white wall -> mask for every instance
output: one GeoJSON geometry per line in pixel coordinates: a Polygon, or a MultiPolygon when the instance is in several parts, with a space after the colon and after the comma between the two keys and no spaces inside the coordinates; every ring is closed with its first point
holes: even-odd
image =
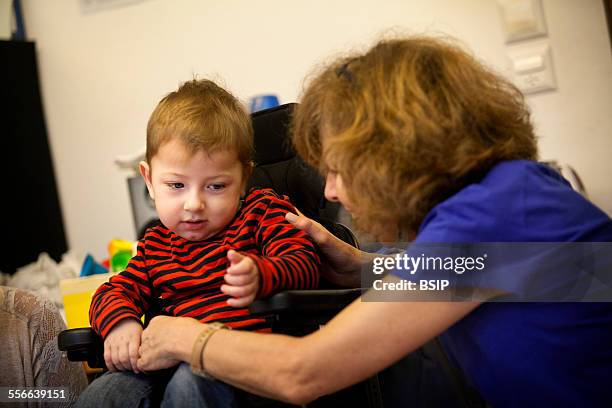
{"type": "MultiPolygon", "coordinates": [[[[135,238],[124,173],[114,167],[113,157],[143,148],[147,117],[161,97],[195,74],[218,79],[245,101],[255,93],[277,93],[283,103],[296,100],[304,77],[316,63],[345,49],[362,48],[393,27],[402,32],[444,32],[460,38],[484,60],[504,72],[507,65],[499,15],[494,0],[312,0],[308,1],[190,0],[149,0],[94,13],[82,13],[79,0],[22,0],[28,36],[37,43],[44,106],[69,245],[80,250],[92,252],[98,259],[105,257],[107,241],[114,237],[135,238]]],[[[602,0],[543,0],[559,91],[529,97],[541,142],[542,157],[572,164],[583,177],[593,201],[612,214],[612,137],[612,64],[602,0]]]]}

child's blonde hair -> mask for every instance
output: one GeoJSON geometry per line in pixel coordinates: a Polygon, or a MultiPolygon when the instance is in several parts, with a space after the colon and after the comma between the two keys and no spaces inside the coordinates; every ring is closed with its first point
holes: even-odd
{"type": "Polygon", "coordinates": [[[210,80],[197,80],[193,79],[181,85],[178,90],[170,93],[161,100],[151,115],[147,128],[146,159],[149,165],[161,146],[171,140],[176,138],[182,141],[192,153],[202,150],[211,153],[218,151],[231,151],[236,152],[238,160],[242,163],[246,179],[250,176],[253,164],[254,146],[252,122],[249,115],[239,101],[231,94],[210,80]]]}
{"type": "Polygon", "coordinates": [[[331,163],[342,178],[359,226],[370,232],[395,230],[410,235],[416,233],[426,214],[437,204],[483,176],[496,164],[504,160],[536,158],[537,149],[529,112],[518,89],[450,41],[426,37],[413,37],[402,39],[383,40],[364,54],[343,58],[324,68],[307,86],[296,109],[293,125],[293,140],[299,154],[323,172],[327,171],[326,162],[331,163]]]}

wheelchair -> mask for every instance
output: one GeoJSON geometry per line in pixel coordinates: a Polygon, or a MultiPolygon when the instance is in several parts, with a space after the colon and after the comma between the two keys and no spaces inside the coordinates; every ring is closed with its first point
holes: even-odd
{"type": "MultiPolygon", "coordinates": [[[[382,372],[362,382],[330,395],[319,398],[307,406],[315,408],[339,407],[402,407],[408,405],[433,407],[440,406],[474,407],[482,406],[480,399],[466,385],[461,374],[448,359],[438,341],[434,340],[382,372]],[[406,378],[424,378],[417,394],[431,394],[430,389],[447,387],[452,390],[453,399],[412,397],[405,387],[406,378]],[[430,383],[434,376],[439,384],[430,383]],[[439,377],[428,374],[442,372],[439,377]]],[[[255,143],[255,166],[249,187],[273,188],[277,193],[290,197],[292,203],[304,214],[320,223],[337,237],[356,247],[360,247],[357,239],[350,229],[337,221],[340,205],[324,199],[324,181],[317,171],[305,163],[296,155],[288,136],[292,112],[297,104],[286,104],[252,114],[255,143]]],[[[267,318],[273,332],[296,336],[302,336],[317,330],[345,307],[362,294],[362,288],[339,288],[322,281],[319,289],[309,290],[289,290],[277,293],[268,298],[255,300],[249,307],[251,314],[267,318]]],[[[62,331],[58,337],[58,346],[71,361],[86,361],[91,368],[105,368],[102,339],[90,328],[78,328],[62,331]]],[[[145,316],[145,322],[157,314],[161,307],[154,306],[145,316]]],[[[289,406],[279,402],[278,407],[289,406]]]]}
{"type": "MultiPolygon", "coordinates": [[[[295,153],[288,136],[291,117],[295,104],[287,104],[257,112],[252,115],[255,143],[255,167],[248,187],[272,188],[281,195],[287,195],[298,209],[307,216],[319,222],[339,238],[354,246],[358,246],[357,240],[349,228],[336,222],[340,204],[328,202],[324,197],[324,181],[317,171],[303,162],[295,153]]],[[[273,332],[299,336],[307,334],[317,329],[361,294],[361,290],[357,288],[349,289],[332,288],[332,285],[323,283],[323,288],[314,290],[291,290],[278,293],[267,299],[256,300],[249,308],[253,315],[265,317],[269,322],[273,332]]],[[[103,340],[90,328],[78,328],[62,331],[58,337],[58,348],[66,353],[70,361],[86,361],[91,368],[105,368],[103,356],[103,340]]],[[[327,403],[323,401],[315,402],[312,406],[358,405],[363,399],[363,395],[356,396],[352,389],[350,392],[341,392],[327,403]]],[[[145,323],[162,308],[154,305],[145,316],[145,323]]],[[[366,398],[371,398],[366,391],[366,398]]]]}

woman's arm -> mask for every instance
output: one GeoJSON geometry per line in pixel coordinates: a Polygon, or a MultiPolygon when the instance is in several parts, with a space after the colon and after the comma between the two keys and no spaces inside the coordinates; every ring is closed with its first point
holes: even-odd
{"type": "MultiPolygon", "coordinates": [[[[237,331],[221,330],[212,335],[204,351],[204,362],[206,371],[215,377],[250,392],[298,404],[304,404],[322,395],[328,394],[358,382],[378,372],[406,355],[437,335],[477,307],[481,302],[435,302],[421,301],[399,302],[365,302],[358,299],[350,305],[320,330],[310,335],[300,338],[271,334],[261,334],[237,331]]],[[[193,343],[203,327],[194,319],[162,318],[153,320],[143,334],[143,344],[138,368],[156,369],[156,359],[175,359],[190,362],[193,343]],[[171,342],[168,333],[173,333],[171,342]]]]}

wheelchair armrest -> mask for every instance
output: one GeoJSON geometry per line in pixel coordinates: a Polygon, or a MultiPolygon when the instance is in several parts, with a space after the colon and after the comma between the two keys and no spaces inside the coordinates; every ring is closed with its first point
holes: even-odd
{"type": "Polygon", "coordinates": [[[310,290],[289,290],[278,293],[266,299],[260,299],[253,302],[249,308],[250,312],[257,315],[276,313],[332,312],[338,312],[354,300],[361,295],[361,288],[356,289],[310,290]]]}
{"type": "MultiPolygon", "coordinates": [[[[297,335],[303,335],[313,331],[326,322],[355,299],[361,295],[361,289],[325,290],[291,290],[278,293],[266,299],[257,300],[249,307],[251,314],[259,316],[266,316],[270,321],[275,332],[297,335]]],[[[103,339],[90,328],[77,328],[61,331],[58,336],[58,349],[67,352],[67,356],[70,361],[87,361],[90,368],[106,368],[103,356],[103,339]]]]}
{"type": "Polygon", "coordinates": [[[66,351],[68,360],[73,361],[87,361],[90,368],[106,368],[103,356],[103,341],[101,337],[90,328],[77,328],[65,330],[59,333],[58,338],[58,348],[62,351],[66,351]]]}
{"type": "Polygon", "coordinates": [[[290,290],[278,293],[266,299],[260,299],[253,302],[249,308],[250,314],[266,317],[272,327],[273,332],[302,336],[317,329],[328,321],[340,311],[361,295],[363,289],[357,288],[356,289],[310,290],[290,290]]]}

